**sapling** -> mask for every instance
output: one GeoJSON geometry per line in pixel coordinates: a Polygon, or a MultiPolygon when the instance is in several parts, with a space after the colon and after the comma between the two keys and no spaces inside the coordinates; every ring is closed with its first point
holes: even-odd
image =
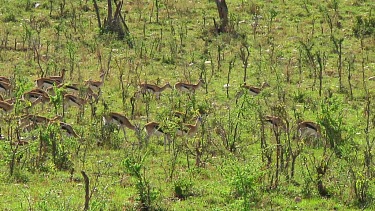
{"type": "Polygon", "coordinates": [[[69,59],[70,71],[70,78],[72,78],[73,74],[76,61],[75,60],[77,56],[77,54],[76,56],[77,50],[74,42],[69,39],[67,39],[67,44],[66,44],[68,52],[69,59]]]}
{"type": "Polygon", "coordinates": [[[53,5],[54,0],[53,2],[53,0],[49,0],[49,16],[52,17],[53,5]]]}
{"type": "Polygon", "coordinates": [[[314,87],[316,82],[316,73],[315,69],[316,67],[313,50],[314,44],[311,40],[307,40],[307,42],[305,43],[302,41],[300,41],[300,45],[302,49],[302,53],[304,50],[305,54],[305,58],[310,68],[309,67],[310,71],[309,77],[313,77],[314,79],[313,86],[311,87],[314,87]]]}
{"type": "Polygon", "coordinates": [[[252,19],[253,19],[252,27],[253,33],[253,40],[256,41],[256,36],[259,24],[259,15],[256,13],[254,14],[252,19]]]}
{"type": "Polygon", "coordinates": [[[182,22],[179,26],[178,32],[180,41],[180,48],[179,52],[182,53],[185,51],[183,50],[185,46],[183,43],[184,38],[188,37],[187,36],[187,32],[186,27],[187,29],[187,24],[184,22],[182,22]]]}
{"type": "Polygon", "coordinates": [[[40,60],[40,55],[37,47],[35,43],[33,47],[33,48],[36,55],[37,62],[41,75],[41,77],[43,77],[45,73],[45,72],[42,67],[40,60]]]}
{"type": "Polygon", "coordinates": [[[286,82],[290,84],[291,82],[291,74],[292,76],[290,69],[292,62],[292,58],[289,58],[288,60],[288,64],[287,64],[285,69],[286,69],[285,73],[286,77],[286,82]]]}
{"type": "MultiPolygon", "coordinates": [[[[222,45],[219,44],[217,47],[217,53],[218,51],[217,58],[217,71],[220,72],[221,72],[221,65],[222,67],[221,63],[222,59],[221,57],[222,49],[222,45]]],[[[208,52],[210,57],[210,61],[212,70],[211,76],[215,75],[214,74],[214,65],[212,57],[212,54],[209,52],[208,52]]]]}
{"type": "Polygon", "coordinates": [[[368,90],[366,85],[365,72],[365,67],[366,63],[365,52],[364,39],[362,35],[360,40],[361,48],[361,58],[362,56],[361,63],[362,80],[363,87],[366,94],[367,96],[368,94],[368,90]]]}
{"type": "Polygon", "coordinates": [[[309,0],[303,0],[303,7],[305,10],[308,16],[310,13],[310,11],[308,7],[309,0]]]}
{"type": "MultiPolygon", "coordinates": [[[[212,78],[214,76],[215,72],[215,67],[213,55],[211,52],[205,50],[207,50],[205,47],[203,54],[203,59],[204,61],[205,59],[204,64],[209,64],[211,68],[211,73],[210,78],[212,78]]],[[[219,62],[217,66],[217,71],[220,71],[221,65],[222,64],[218,61],[219,62]]],[[[206,69],[205,65],[204,67],[203,65],[202,68],[206,69]]],[[[220,60],[219,56],[217,59],[220,60]]]]}
{"type": "Polygon", "coordinates": [[[273,22],[278,14],[278,12],[273,8],[272,7],[269,11],[269,20],[268,25],[267,29],[268,27],[268,33],[267,31],[268,36],[270,36],[273,22]]]}
{"type": "Polygon", "coordinates": [[[330,35],[332,38],[333,34],[333,22],[332,17],[331,17],[326,9],[327,8],[320,7],[320,11],[324,14],[323,15],[325,18],[329,26],[330,30],[330,35]]]}
{"type": "Polygon", "coordinates": [[[331,196],[327,189],[323,183],[323,179],[327,172],[330,166],[331,158],[333,157],[334,153],[334,152],[329,153],[331,154],[326,154],[330,152],[327,152],[325,149],[324,152],[320,159],[316,160],[318,159],[312,153],[310,158],[312,163],[313,164],[316,171],[316,179],[315,181],[317,186],[318,192],[320,195],[320,196],[328,198],[331,196]]]}
{"type": "Polygon", "coordinates": [[[159,8],[160,10],[159,0],[155,0],[156,12],[156,23],[159,23],[159,8]]]}
{"type": "Polygon", "coordinates": [[[318,59],[316,59],[319,65],[319,95],[320,97],[322,93],[323,77],[323,71],[324,71],[327,58],[326,54],[325,53],[324,51],[323,55],[320,51],[316,53],[316,58],[318,59]]]}
{"type": "Polygon", "coordinates": [[[63,108],[63,112],[62,113],[64,118],[65,110],[65,109],[63,105],[63,87],[59,88],[55,86],[53,88],[55,95],[51,95],[50,98],[50,100],[54,107],[54,111],[55,115],[58,115],[59,113],[59,108],[61,107],[63,108]]]}
{"type": "Polygon", "coordinates": [[[11,157],[9,163],[9,175],[12,176],[13,176],[15,166],[16,162],[16,155],[18,154],[18,150],[20,145],[18,143],[20,136],[18,131],[16,131],[17,137],[17,141],[14,141],[12,135],[12,131],[13,131],[10,125],[10,120],[6,122],[8,122],[8,136],[9,144],[11,151],[11,157]]]}
{"type": "Polygon", "coordinates": [[[338,71],[339,77],[339,90],[341,93],[343,89],[342,78],[342,62],[343,64],[342,57],[342,53],[343,55],[342,48],[342,44],[344,40],[344,38],[337,38],[333,35],[332,34],[331,39],[334,45],[334,49],[337,55],[338,55],[337,64],[338,71]]]}
{"type": "Polygon", "coordinates": [[[353,99],[353,91],[351,77],[352,79],[352,72],[354,68],[355,58],[354,54],[351,55],[353,56],[349,56],[351,57],[344,59],[347,61],[348,65],[347,69],[348,71],[348,79],[349,89],[350,99],[353,99]]]}
{"type": "Polygon", "coordinates": [[[243,44],[240,49],[240,56],[243,66],[244,70],[244,74],[243,81],[245,84],[247,80],[247,74],[248,62],[250,54],[250,52],[248,44],[243,44]]]}
{"type": "Polygon", "coordinates": [[[163,41],[164,41],[163,38],[163,28],[161,28],[160,31],[160,38],[158,40],[157,51],[160,53],[162,50],[164,46],[165,45],[163,41]]]}
{"type": "MultiPolygon", "coordinates": [[[[126,102],[126,98],[128,95],[128,89],[130,85],[131,84],[124,85],[124,78],[123,80],[124,74],[124,70],[119,63],[117,59],[115,59],[116,64],[119,70],[119,80],[121,88],[121,92],[123,108],[125,109],[126,108],[125,104],[126,102]]],[[[129,81],[130,74],[128,74],[128,79],[129,81]]]]}
{"type": "Polygon", "coordinates": [[[59,5],[60,13],[60,17],[64,17],[65,12],[64,9],[65,11],[66,1],[65,0],[61,0],[59,5]]]}
{"type": "Polygon", "coordinates": [[[71,4],[72,12],[70,23],[70,25],[73,29],[75,34],[76,32],[77,34],[77,15],[76,8],[72,5],[74,4],[71,4]]]}
{"type": "Polygon", "coordinates": [[[344,138],[342,137],[344,133],[343,120],[344,122],[344,111],[340,102],[339,102],[337,97],[329,96],[325,98],[327,99],[322,100],[321,105],[321,113],[319,116],[318,123],[323,126],[326,132],[327,139],[331,149],[333,149],[337,156],[341,158],[341,150],[339,147],[343,142],[344,138]]]}
{"type": "Polygon", "coordinates": [[[226,89],[226,93],[228,100],[229,98],[229,90],[230,80],[230,76],[232,69],[233,69],[236,57],[234,57],[229,63],[229,67],[227,77],[227,85],[228,87],[226,89]]]}
{"type": "MultiPolygon", "coordinates": [[[[294,179],[295,171],[295,166],[297,158],[302,152],[303,150],[303,146],[304,146],[302,141],[297,140],[297,143],[294,150],[293,151],[291,140],[289,136],[288,138],[288,155],[291,156],[290,172],[290,176],[287,176],[288,179],[294,179]]],[[[295,119],[300,119],[300,115],[296,113],[296,110],[294,106],[293,110],[295,119]]],[[[290,133],[290,131],[289,130],[288,133],[288,137],[290,133]]],[[[295,134],[294,136],[296,136],[295,134]]],[[[288,127],[289,129],[289,126],[288,127]]]]}
{"type": "Polygon", "coordinates": [[[157,195],[158,194],[152,186],[148,178],[147,180],[146,173],[145,160],[148,154],[147,152],[142,155],[144,156],[139,155],[128,156],[122,163],[126,173],[127,173],[131,176],[136,180],[136,187],[138,196],[137,200],[139,201],[141,210],[151,210],[155,208],[154,205],[157,195]]]}
{"type": "Polygon", "coordinates": [[[364,151],[364,155],[365,159],[364,160],[364,164],[366,171],[366,175],[368,178],[372,178],[373,174],[372,176],[373,157],[372,150],[375,142],[373,138],[371,141],[370,136],[370,117],[372,113],[371,112],[371,99],[369,95],[367,95],[366,98],[365,114],[366,122],[366,128],[364,129],[366,142],[366,147],[364,151]]]}

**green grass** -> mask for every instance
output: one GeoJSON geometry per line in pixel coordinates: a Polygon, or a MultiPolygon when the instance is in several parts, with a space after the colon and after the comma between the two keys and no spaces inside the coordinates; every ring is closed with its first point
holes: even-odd
{"type": "MultiPolygon", "coordinates": [[[[11,94],[1,94],[6,98],[18,97],[34,87],[34,80],[43,75],[58,75],[63,67],[67,69],[66,82],[81,83],[89,79],[98,80],[101,69],[107,73],[99,101],[91,105],[96,108],[96,116],[91,116],[91,107],[87,103],[83,118],[78,118],[79,110],[70,107],[63,120],[73,126],[83,139],[69,138],[54,127],[42,126],[31,133],[38,138],[26,146],[20,147],[15,155],[14,174],[10,176],[11,147],[8,140],[0,142],[0,210],[83,210],[85,195],[82,171],[86,172],[90,180],[90,210],[141,210],[141,189],[152,210],[248,210],[253,209],[276,210],[331,210],[374,209],[373,197],[374,181],[373,157],[366,157],[368,150],[373,154],[373,81],[368,80],[375,67],[375,34],[369,34],[375,8],[371,0],[293,1],[228,1],[231,31],[225,34],[215,34],[213,20],[219,21],[215,1],[159,1],[159,18],[157,23],[155,1],[125,1],[122,9],[135,47],[131,49],[124,40],[117,40],[115,34],[100,33],[92,1],[67,1],[63,8],[63,1],[41,2],[37,8],[33,2],[0,0],[0,76],[12,77],[13,90],[11,94]],[[149,121],[158,121],[165,125],[175,125],[171,111],[182,111],[188,114],[187,123],[193,124],[197,114],[204,114],[203,125],[194,138],[176,138],[172,151],[165,151],[162,138],[151,137],[147,145],[138,146],[140,136],[128,129],[126,140],[122,132],[103,133],[102,115],[111,111],[125,114],[132,123],[142,126],[149,121]],[[275,180],[278,141],[285,151],[290,146],[293,153],[298,152],[296,137],[297,119],[314,121],[321,125],[325,142],[336,141],[337,148],[304,145],[296,159],[294,178],[290,178],[292,162],[284,157],[284,170],[280,170],[277,185],[275,180]],[[141,96],[135,100],[133,119],[131,99],[142,81],[160,85],[182,81],[197,82],[201,76],[206,84],[192,96],[167,89],[158,100],[141,96]],[[243,95],[237,102],[235,97],[244,81],[244,68],[240,49],[248,45],[249,51],[246,84],[258,86],[265,81],[271,85],[257,96],[243,95]],[[269,115],[279,116],[289,123],[289,134],[283,133],[278,138],[269,126],[264,126],[260,116],[269,115]],[[331,36],[338,40],[342,37],[342,88],[339,88],[338,53],[331,36]],[[361,17],[367,27],[362,41],[355,33],[357,17],[361,17]],[[66,167],[59,169],[53,158],[53,140],[57,143],[58,158],[66,167]],[[319,68],[317,54],[325,61],[322,73],[322,89],[319,95],[319,68]],[[317,188],[319,175],[330,197],[322,197],[317,188]],[[138,175],[124,164],[127,160],[140,167],[138,175]],[[176,197],[176,186],[183,188],[185,197],[176,197]],[[318,174],[318,169],[327,166],[324,176],[318,174]],[[46,141],[47,147],[41,151],[40,141],[46,141]],[[367,99],[370,99],[369,111],[366,115],[367,99]],[[227,94],[224,84],[229,82],[230,87],[227,94]],[[363,186],[363,195],[356,193],[363,186]],[[352,76],[349,81],[349,63],[352,76]],[[370,126],[366,134],[366,121],[370,126]],[[120,83],[125,85],[124,94],[120,83]],[[330,20],[333,26],[331,35],[330,20]],[[267,147],[260,144],[266,141],[267,147]],[[267,154],[271,160],[268,164],[267,154]]],[[[17,120],[24,112],[16,108],[10,115],[0,111],[1,133],[16,141],[17,120]]],[[[52,103],[32,108],[28,113],[55,117],[52,103]]],[[[98,1],[102,20],[106,15],[106,1],[98,1]]],[[[62,115],[62,108],[58,107],[57,113],[62,115]]]]}

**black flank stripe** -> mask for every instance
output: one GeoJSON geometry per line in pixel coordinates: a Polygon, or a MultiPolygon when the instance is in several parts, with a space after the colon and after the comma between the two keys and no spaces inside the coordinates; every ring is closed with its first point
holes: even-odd
{"type": "Polygon", "coordinates": [[[152,90],[154,93],[155,91],[155,89],[153,87],[147,86],[147,89],[152,90]]]}
{"type": "Polygon", "coordinates": [[[113,118],[114,119],[121,124],[123,124],[122,120],[118,117],[116,116],[112,116],[113,118]]]}
{"type": "Polygon", "coordinates": [[[307,123],[306,126],[307,127],[316,131],[317,131],[317,129],[314,125],[307,123]]]}
{"type": "Polygon", "coordinates": [[[51,85],[55,84],[55,81],[47,80],[44,82],[51,85]]]}
{"type": "Polygon", "coordinates": [[[69,128],[65,125],[64,124],[61,128],[66,131],[66,132],[70,134],[70,132],[69,128]]]}
{"type": "Polygon", "coordinates": [[[251,92],[258,93],[260,91],[256,89],[251,87],[250,90],[251,92]]]}
{"type": "Polygon", "coordinates": [[[67,89],[70,89],[78,91],[78,88],[77,88],[73,86],[66,86],[67,89]]]}
{"type": "Polygon", "coordinates": [[[182,87],[183,87],[190,90],[190,87],[185,85],[182,85],[182,87]]]}
{"type": "Polygon", "coordinates": [[[30,93],[29,96],[31,98],[38,98],[41,96],[38,94],[30,93]]]}
{"type": "Polygon", "coordinates": [[[70,99],[71,100],[78,105],[79,105],[79,104],[76,98],[73,97],[69,97],[70,99]]]}
{"type": "Polygon", "coordinates": [[[155,129],[160,132],[163,133],[165,133],[160,126],[156,126],[155,129]]]}

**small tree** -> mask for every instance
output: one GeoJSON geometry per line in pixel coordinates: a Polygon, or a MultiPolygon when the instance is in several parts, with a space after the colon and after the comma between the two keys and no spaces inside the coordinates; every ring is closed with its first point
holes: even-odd
{"type": "Polygon", "coordinates": [[[124,18],[121,13],[121,10],[123,5],[123,1],[117,2],[117,0],[107,0],[108,10],[107,16],[104,20],[102,25],[99,10],[99,8],[96,0],[93,0],[94,5],[98,21],[98,25],[100,29],[101,33],[106,33],[108,32],[117,33],[119,39],[126,39],[127,43],[130,48],[133,48],[133,44],[130,38],[130,33],[129,28],[128,28],[124,18]],[[113,3],[114,3],[116,8],[117,9],[113,10],[112,2],[113,3]]]}

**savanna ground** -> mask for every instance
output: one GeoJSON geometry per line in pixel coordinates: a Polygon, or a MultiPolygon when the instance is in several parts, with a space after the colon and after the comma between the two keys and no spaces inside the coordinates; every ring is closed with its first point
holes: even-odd
{"type": "MultiPolygon", "coordinates": [[[[260,1],[241,0],[228,1],[229,19],[228,33],[215,33],[214,20],[220,23],[215,1],[175,1],[169,0],[147,1],[125,1],[121,10],[131,35],[120,41],[116,34],[99,30],[97,18],[92,1],[23,1],[0,0],[0,75],[12,78],[12,93],[3,93],[4,98],[20,98],[23,93],[35,87],[34,80],[41,76],[58,75],[63,68],[68,70],[65,77],[65,83],[81,83],[87,79],[99,80],[100,71],[106,72],[105,79],[98,101],[87,103],[82,114],[76,107],[70,107],[64,111],[60,97],[51,95],[51,102],[33,107],[27,112],[52,118],[57,115],[63,115],[62,121],[70,123],[80,137],[69,137],[52,123],[40,126],[29,132],[22,132],[17,121],[24,113],[27,102],[16,101],[14,110],[10,113],[1,112],[1,130],[6,139],[1,141],[0,166],[0,210],[84,210],[85,196],[85,183],[81,171],[86,172],[89,182],[87,200],[90,210],[239,210],[262,209],[271,210],[374,209],[374,113],[374,82],[368,79],[375,71],[375,6],[372,0],[310,0],[260,1]],[[111,111],[123,113],[133,123],[141,127],[150,121],[159,121],[167,131],[173,132],[179,121],[173,117],[173,111],[185,112],[187,123],[193,124],[199,114],[204,120],[195,137],[172,137],[173,143],[170,150],[165,150],[162,138],[152,137],[147,141],[145,134],[126,129],[126,135],[112,127],[103,125],[102,116],[111,111]],[[201,77],[205,82],[204,86],[189,95],[167,88],[158,100],[149,95],[135,95],[141,82],[163,85],[167,82],[173,84],[180,81],[197,82],[201,77]],[[322,137],[318,140],[305,139],[298,140],[297,119],[313,121],[321,125],[322,137]],[[237,99],[236,95],[243,83],[259,86],[266,81],[270,86],[256,96],[245,94],[237,99]],[[286,126],[286,130],[275,129],[264,121],[266,114],[280,117],[286,126]],[[17,134],[23,137],[37,137],[23,146],[12,145],[18,141],[17,134]],[[229,90],[223,87],[229,83],[229,90]]],[[[98,1],[102,22],[107,13],[107,1],[98,1]]]]}

